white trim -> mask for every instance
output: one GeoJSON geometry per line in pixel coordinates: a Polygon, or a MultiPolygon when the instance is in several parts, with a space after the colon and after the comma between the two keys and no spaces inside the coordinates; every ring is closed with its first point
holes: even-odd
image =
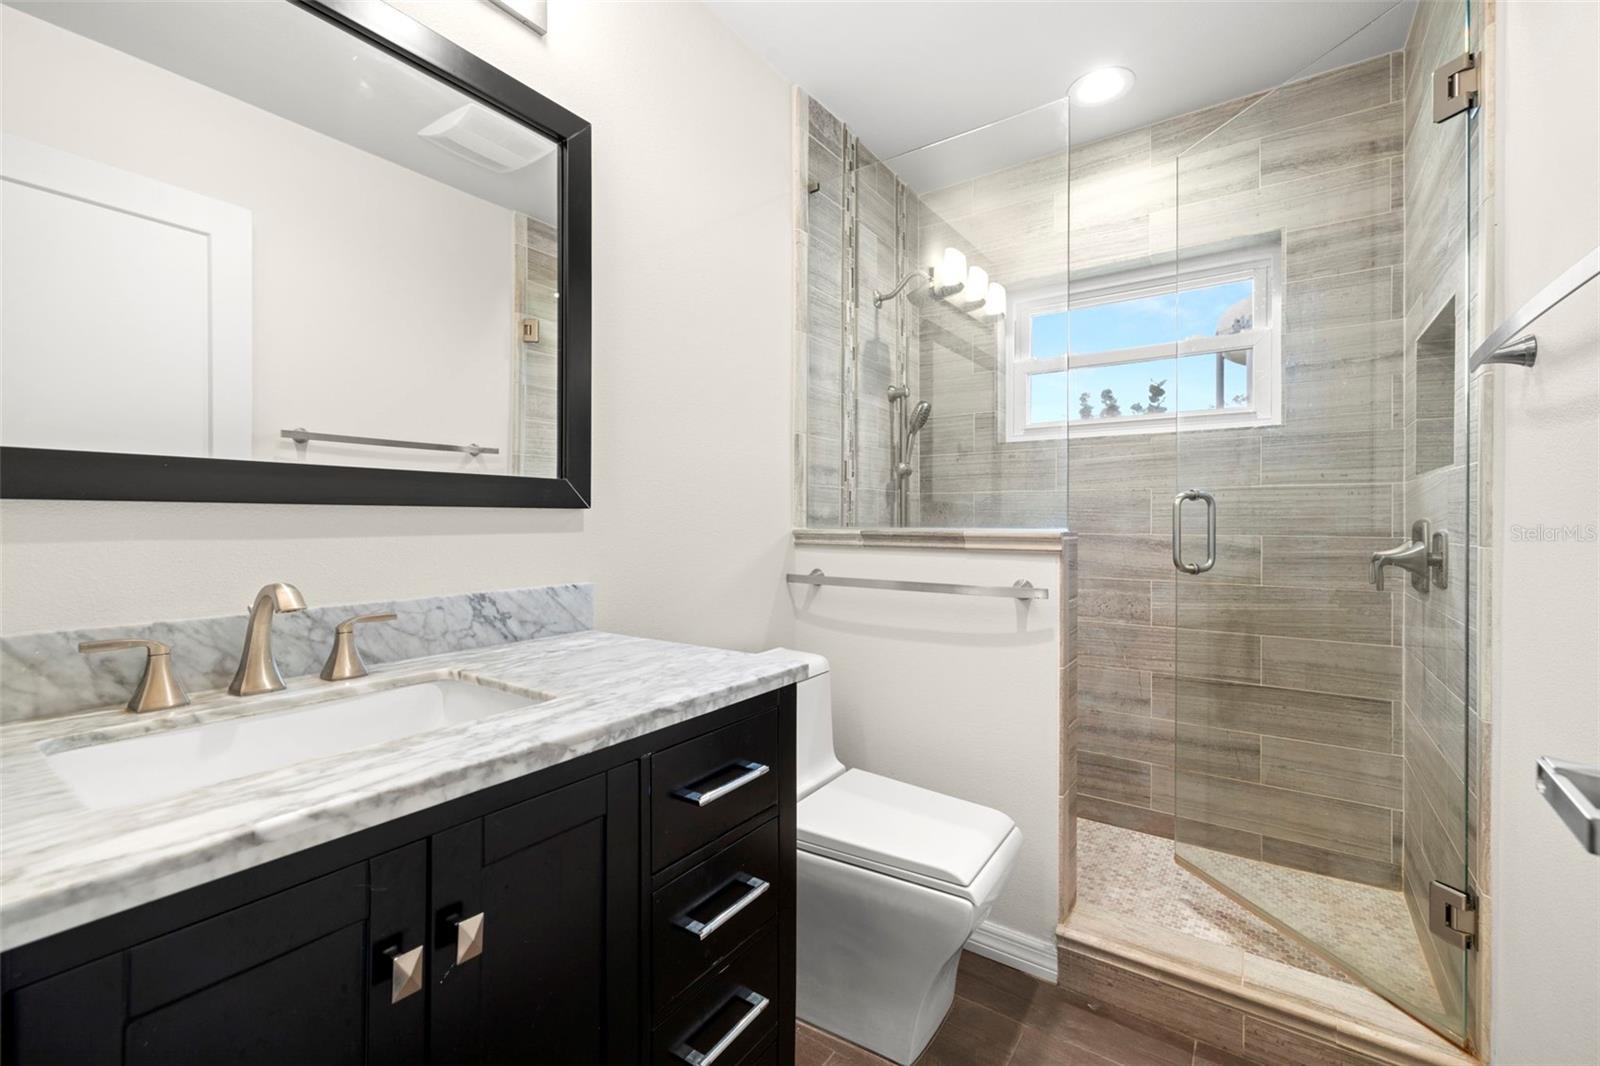
{"type": "Polygon", "coordinates": [[[1284,272],[1281,240],[1230,251],[1186,258],[1180,266],[1143,266],[1102,275],[1081,286],[1058,282],[1012,294],[1002,347],[1002,387],[998,389],[1004,442],[1171,432],[1178,428],[1192,430],[1279,425],[1282,420],[1282,359],[1280,341],[1283,313],[1284,272]],[[1249,350],[1250,407],[1088,420],[1035,423],[1030,420],[1028,382],[1036,374],[1069,372],[1078,369],[1233,350],[1249,350]],[[1188,338],[1178,342],[1048,358],[1019,354],[1033,309],[1072,309],[1196,288],[1244,278],[1253,279],[1253,329],[1236,334],[1188,338]]]}
{"type": "Polygon", "coordinates": [[[1054,939],[1034,937],[987,920],[973,933],[965,945],[967,950],[1025,973],[1052,984],[1057,982],[1057,953],[1054,939]]]}
{"type": "Polygon", "coordinates": [[[209,455],[220,458],[252,459],[253,375],[252,213],[247,209],[7,133],[0,151],[0,179],[191,231],[208,239],[210,400],[209,455]]]}

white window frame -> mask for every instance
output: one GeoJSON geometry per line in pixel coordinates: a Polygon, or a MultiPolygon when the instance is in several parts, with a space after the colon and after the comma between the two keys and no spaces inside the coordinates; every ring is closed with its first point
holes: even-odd
{"type": "Polygon", "coordinates": [[[1171,432],[1181,423],[1185,430],[1270,426],[1282,424],[1281,330],[1283,277],[1281,243],[1276,240],[1231,251],[1185,258],[1175,272],[1170,266],[1140,267],[1103,274],[1085,283],[1043,285],[1013,294],[1006,318],[1003,361],[1006,441],[1108,436],[1171,432]],[[1039,374],[1248,348],[1251,405],[1217,410],[1124,415],[1112,418],[1033,422],[1029,411],[1029,377],[1039,374]],[[1178,342],[1036,359],[1029,354],[1028,337],[1032,316],[1120,301],[1200,288],[1247,278],[1253,279],[1252,328],[1236,334],[1191,338],[1178,342]]]}

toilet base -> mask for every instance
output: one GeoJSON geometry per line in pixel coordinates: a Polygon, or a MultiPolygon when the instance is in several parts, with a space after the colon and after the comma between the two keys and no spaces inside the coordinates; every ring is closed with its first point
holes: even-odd
{"type": "Polygon", "coordinates": [[[805,851],[799,852],[797,878],[797,1016],[807,1022],[901,1064],[911,1064],[933,1038],[952,1002],[960,952],[1012,871],[1021,836],[1013,830],[974,882],[974,896],[981,903],[805,851]]]}

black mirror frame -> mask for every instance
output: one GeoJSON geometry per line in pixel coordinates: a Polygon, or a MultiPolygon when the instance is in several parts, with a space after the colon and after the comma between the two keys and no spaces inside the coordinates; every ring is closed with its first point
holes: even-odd
{"type": "Polygon", "coordinates": [[[559,250],[561,321],[559,348],[558,476],[550,478],[338,466],[258,460],[218,459],[0,446],[0,498],[153,501],[558,508],[591,507],[591,261],[591,125],[533,89],[387,5],[347,0],[287,0],[555,140],[561,152],[559,250]]]}

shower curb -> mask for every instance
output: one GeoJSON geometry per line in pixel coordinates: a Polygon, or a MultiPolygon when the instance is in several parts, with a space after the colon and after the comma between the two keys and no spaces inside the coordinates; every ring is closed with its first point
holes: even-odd
{"type": "Polygon", "coordinates": [[[1057,930],[1059,987],[1083,1006],[1123,1022],[1132,1021],[1231,1055],[1235,1061],[1273,1066],[1474,1066],[1480,1061],[1365,990],[1217,944],[1134,921],[1081,903],[1057,930]]]}

